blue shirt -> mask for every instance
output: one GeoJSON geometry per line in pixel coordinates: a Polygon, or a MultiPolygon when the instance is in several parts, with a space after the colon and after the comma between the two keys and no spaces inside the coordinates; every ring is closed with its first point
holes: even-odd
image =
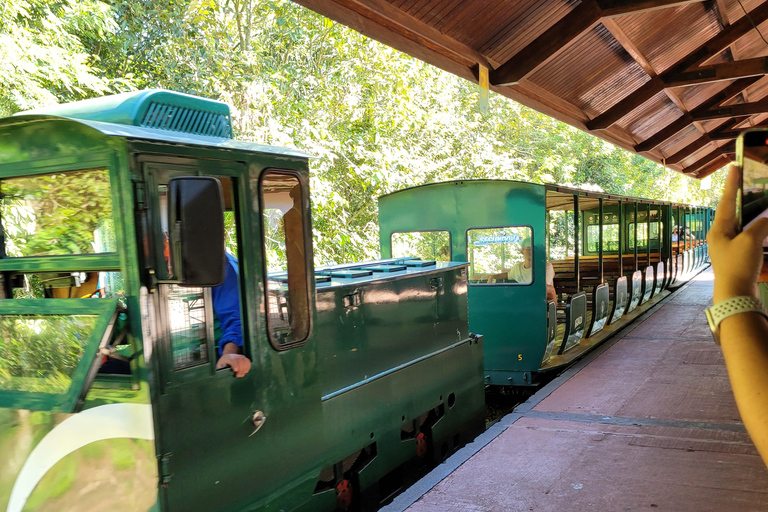
{"type": "Polygon", "coordinates": [[[215,313],[219,320],[222,335],[218,343],[219,352],[220,356],[226,343],[235,343],[238,347],[243,347],[243,341],[240,311],[240,298],[238,282],[239,278],[239,270],[238,259],[226,252],[227,261],[225,267],[225,280],[220,286],[212,288],[212,305],[215,313]]]}

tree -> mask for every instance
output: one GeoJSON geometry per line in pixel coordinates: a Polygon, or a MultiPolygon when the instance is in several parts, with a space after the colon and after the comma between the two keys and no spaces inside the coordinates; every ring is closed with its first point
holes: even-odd
{"type": "Polygon", "coordinates": [[[86,45],[111,36],[117,25],[111,15],[111,11],[105,3],[95,0],[49,2],[45,0],[0,0],[0,115],[8,115],[21,110],[103,94],[122,84],[122,80],[113,81],[105,78],[97,67],[97,59],[86,50],[86,45]]]}

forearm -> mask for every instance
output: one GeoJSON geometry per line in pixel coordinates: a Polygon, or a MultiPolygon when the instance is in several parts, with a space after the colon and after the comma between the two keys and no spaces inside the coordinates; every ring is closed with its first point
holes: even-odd
{"type": "Polygon", "coordinates": [[[746,313],[732,316],[723,320],[720,325],[720,337],[729,377],[738,408],[748,432],[764,461],[768,464],[768,320],[756,313],[746,313]]]}
{"type": "Polygon", "coordinates": [[[229,354],[238,354],[242,353],[241,347],[236,344],[233,342],[228,342],[223,346],[222,351],[222,356],[229,354]]]}

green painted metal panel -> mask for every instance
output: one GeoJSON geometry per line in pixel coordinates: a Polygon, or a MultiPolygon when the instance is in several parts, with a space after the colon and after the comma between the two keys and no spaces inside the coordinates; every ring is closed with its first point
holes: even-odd
{"type": "Polygon", "coordinates": [[[0,259],[0,271],[34,272],[45,271],[67,272],[84,271],[103,271],[121,269],[120,257],[114,253],[106,253],[104,254],[96,254],[65,256],[41,257],[10,258],[0,259]]]}
{"type": "Polygon", "coordinates": [[[488,227],[529,226],[533,232],[533,283],[527,286],[470,284],[468,289],[470,330],[484,335],[486,383],[497,385],[523,384],[523,373],[538,371],[547,343],[547,311],[545,287],[545,187],[540,185],[510,181],[486,180],[467,180],[420,186],[389,194],[379,199],[380,238],[383,257],[391,257],[391,235],[395,232],[438,230],[450,230],[453,261],[467,261],[467,230],[488,227]],[[513,317],[526,318],[526,322],[510,322],[513,317]]]}

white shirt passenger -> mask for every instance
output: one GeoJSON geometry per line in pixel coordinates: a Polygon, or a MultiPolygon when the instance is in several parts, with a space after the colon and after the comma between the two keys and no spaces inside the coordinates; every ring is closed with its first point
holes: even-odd
{"type": "MultiPolygon", "coordinates": [[[[529,269],[524,267],[524,262],[519,262],[510,268],[508,272],[508,279],[516,281],[517,283],[526,284],[531,283],[533,279],[532,270],[532,265],[529,269]]],[[[553,266],[551,262],[546,262],[546,286],[553,286],[553,284],[555,273],[553,266]]]]}

